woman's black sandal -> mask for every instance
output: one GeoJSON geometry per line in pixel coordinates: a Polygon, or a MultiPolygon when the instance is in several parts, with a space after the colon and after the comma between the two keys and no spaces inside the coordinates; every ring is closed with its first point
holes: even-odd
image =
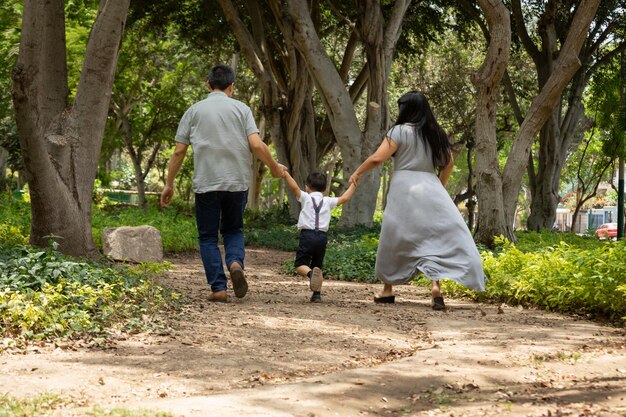
{"type": "Polygon", "coordinates": [[[432,304],[432,309],[435,310],[445,310],[446,308],[443,297],[439,296],[435,297],[433,297],[432,304]]]}
{"type": "Polygon", "coordinates": [[[394,303],[395,301],[395,295],[389,295],[391,296],[386,296],[382,297],[376,296],[374,298],[374,302],[377,303],[385,304],[394,303]]]}

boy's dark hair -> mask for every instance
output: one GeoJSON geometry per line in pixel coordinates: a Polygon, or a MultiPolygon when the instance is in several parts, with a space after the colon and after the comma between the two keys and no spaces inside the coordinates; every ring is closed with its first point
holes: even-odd
{"type": "Polygon", "coordinates": [[[235,82],[235,73],[233,69],[229,66],[225,64],[218,64],[212,68],[210,72],[208,77],[208,81],[212,89],[225,90],[230,85],[235,82]]]}
{"type": "Polygon", "coordinates": [[[306,184],[312,191],[323,192],[326,190],[327,182],[327,176],[319,172],[313,172],[308,175],[306,180],[306,184]]]}

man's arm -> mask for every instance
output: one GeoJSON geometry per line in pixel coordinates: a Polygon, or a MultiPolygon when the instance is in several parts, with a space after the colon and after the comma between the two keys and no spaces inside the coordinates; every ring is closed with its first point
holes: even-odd
{"type": "Polygon", "coordinates": [[[338,205],[341,205],[349,201],[354,193],[356,189],[356,187],[354,183],[350,183],[350,185],[346,191],[338,198],[338,205]]]}
{"type": "Polygon", "coordinates": [[[162,207],[168,207],[174,192],[174,180],[182,165],[189,145],[178,142],[170,160],[168,168],[167,180],[160,197],[160,203],[162,207]]]}
{"type": "Polygon", "coordinates": [[[272,156],[268,146],[263,142],[258,133],[253,133],[248,136],[248,140],[250,148],[252,152],[255,156],[269,167],[271,175],[275,178],[279,178],[283,176],[283,171],[288,169],[283,165],[274,160],[272,156]]]}
{"type": "Polygon", "coordinates": [[[285,180],[288,186],[294,194],[297,200],[298,199],[299,201],[301,194],[301,190],[296,182],[293,178],[289,173],[287,170],[283,171],[283,177],[285,180]]]}

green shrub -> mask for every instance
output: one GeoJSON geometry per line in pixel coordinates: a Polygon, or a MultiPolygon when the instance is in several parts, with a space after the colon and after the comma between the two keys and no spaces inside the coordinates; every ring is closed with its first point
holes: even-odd
{"type": "Polygon", "coordinates": [[[272,225],[268,228],[252,228],[244,224],[244,229],[245,245],[257,246],[270,248],[287,251],[295,251],[298,246],[298,233],[295,226],[289,226],[281,224],[272,225]]]}
{"type": "Polygon", "coordinates": [[[31,215],[30,204],[26,202],[21,198],[13,198],[10,194],[4,193],[0,193],[0,225],[0,242],[17,243],[21,243],[25,239],[27,242],[30,231],[30,225],[31,215]]]}
{"type": "Polygon", "coordinates": [[[18,244],[24,245],[28,243],[28,236],[23,234],[19,227],[6,224],[0,223],[0,243],[18,244]]]}
{"type": "MultiPolygon", "coordinates": [[[[331,229],[328,234],[328,245],[324,262],[324,273],[336,279],[342,280],[368,282],[376,282],[374,271],[378,241],[378,228],[371,228],[359,227],[352,229],[335,230],[331,229]]],[[[293,260],[289,260],[281,267],[286,273],[295,274],[295,269],[293,265],[293,260]]],[[[294,235],[295,250],[298,246],[297,235],[294,235]]]]}
{"type": "Polygon", "coordinates": [[[151,276],[168,268],[168,264],[146,264],[118,269],[94,263],[76,261],[51,249],[41,250],[23,246],[1,244],[0,249],[0,317],[2,336],[18,344],[28,340],[49,340],[87,334],[106,337],[117,324],[131,328],[144,325],[137,318],[147,317],[177,302],[178,296],[153,283],[151,276]]]}
{"type": "Polygon", "coordinates": [[[496,301],[510,304],[535,305],[549,310],[588,315],[626,324],[626,242],[605,243],[588,249],[575,247],[563,242],[555,246],[539,247],[533,252],[524,252],[511,243],[504,243],[502,252],[498,255],[488,252],[483,252],[483,266],[488,277],[487,290],[483,293],[470,291],[450,281],[444,281],[444,288],[449,294],[464,295],[480,301],[496,301]]]}
{"type": "Polygon", "coordinates": [[[66,401],[56,394],[50,393],[45,393],[32,398],[22,399],[12,398],[5,394],[0,394],[0,417],[27,416],[44,416],[49,415],[56,410],[64,408],[66,401]]]}
{"type": "Polygon", "coordinates": [[[331,242],[327,250],[325,260],[325,273],[341,280],[353,280],[373,283],[376,282],[374,271],[378,241],[378,234],[367,234],[360,237],[355,240],[349,239],[342,235],[339,235],[337,240],[331,242]]]}
{"type": "Polygon", "coordinates": [[[257,228],[262,229],[275,226],[276,225],[295,225],[296,221],[290,217],[287,203],[281,206],[275,206],[268,210],[262,211],[254,209],[246,209],[244,217],[244,222],[248,227],[253,229],[257,228]]]}
{"type": "Polygon", "coordinates": [[[602,246],[603,242],[598,239],[594,236],[585,235],[581,236],[574,233],[566,232],[557,232],[545,230],[540,232],[536,232],[520,231],[516,232],[517,241],[516,246],[523,252],[527,252],[534,251],[540,248],[550,247],[558,245],[563,242],[575,247],[590,249],[596,248],[602,246]]]}

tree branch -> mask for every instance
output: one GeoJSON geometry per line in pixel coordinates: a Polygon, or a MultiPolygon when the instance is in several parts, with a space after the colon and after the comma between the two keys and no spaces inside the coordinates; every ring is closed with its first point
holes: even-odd
{"type": "Polygon", "coordinates": [[[582,0],[573,19],[567,38],[560,52],[552,73],[531,105],[514,141],[510,154],[517,156],[516,158],[508,157],[503,173],[503,186],[505,203],[511,208],[515,206],[521,183],[521,173],[526,165],[532,142],[536,135],[552,113],[560,98],[563,91],[581,65],[578,55],[586,38],[587,31],[601,0],[582,0]]]}
{"type": "Polygon", "coordinates": [[[537,66],[541,59],[541,53],[530,37],[525,25],[521,4],[520,0],[512,0],[511,4],[512,8],[512,15],[516,29],[516,31],[525,49],[537,66]]]}
{"type": "Polygon", "coordinates": [[[590,66],[586,73],[586,78],[589,79],[594,72],[599,68],[605,65],[611,61],[615,56],[619,54],[626,49],[626,42],[622,41],[618,46],[598,59],[596,61],[592,66],[590,66]]]}

